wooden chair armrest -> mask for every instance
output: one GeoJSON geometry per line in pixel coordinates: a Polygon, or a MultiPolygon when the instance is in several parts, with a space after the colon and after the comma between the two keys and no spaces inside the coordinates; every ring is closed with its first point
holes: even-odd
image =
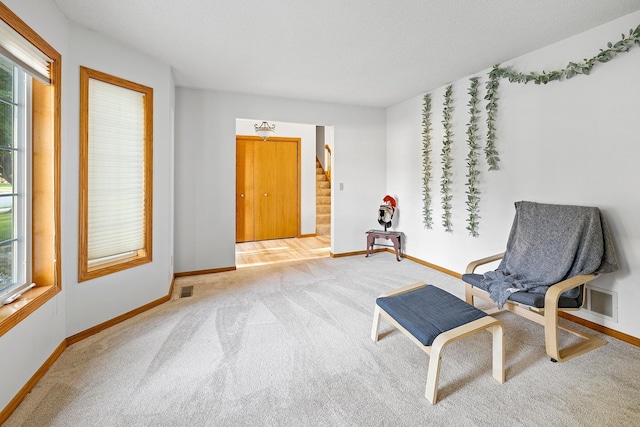
{"type": "Polygon", "coordinates": [[[591,274],[587,275],[579,275],[562,281],[555,284],[551,285],[545,295],[545,310],[556,308],[557,309],[558,302],[561,294],[566,291],[574,288],[580,285],[585,284],[595,279],[599,275],[595,274],[591,274]]]}
{"type": "Polygon", "coordinates": [[[480,266],[492,262],[499,260],[503,258],[505,253],[501,253],[497,254],[487,257],[474,261],[470,262],[467,266],[465,273],[470,274],[474,273],[475,269],[480,266]]]}

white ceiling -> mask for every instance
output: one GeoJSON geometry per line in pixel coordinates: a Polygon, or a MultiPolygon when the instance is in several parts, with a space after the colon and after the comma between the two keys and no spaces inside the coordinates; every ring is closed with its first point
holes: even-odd
{"type": "MultiPolygon", "coordinates": [[[[594,27],[640,9],[640,0],[317,0],[52,0],[70,20],[108,36],[171,65],[179,86],[192,87],[366,106],[386,107],[594,27]]],[[[619,34],[602,42],[616,41],[619,34]]]]}

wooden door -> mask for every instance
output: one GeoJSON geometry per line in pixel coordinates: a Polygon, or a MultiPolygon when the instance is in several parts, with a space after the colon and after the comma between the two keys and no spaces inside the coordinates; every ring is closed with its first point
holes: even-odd
{"type": "Polygon", "coordinates": [[[270,138],[266,141],[253,137],[237,137],[237,157],[236,242],[296,237],[299,229],[299,156],[300,139],[286,138],[270,138]]]}
{"type": "Polygon", "coordinates": [[[254,212],[254,190],[253,186],[254,176],[254,146],[252,141],[237,139],[236,166],[236,242],[255,241],[254,212]]]}
{"type": "Polygon", "coordinates": [[[278,219],[278,230],[283,237],[297,237],[300,229],[300,204],[299,159],[300,139],[285,142],[278,145],[279,173],[279,181],[282,183],[280,188],[285,190],[279,194],[280,198],[277,203],[278,209],[277,215],[278,219]]]}

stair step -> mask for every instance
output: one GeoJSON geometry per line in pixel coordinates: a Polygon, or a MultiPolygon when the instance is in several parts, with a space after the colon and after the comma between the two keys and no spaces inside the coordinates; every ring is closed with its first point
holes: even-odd
{"type": "Polygon", "coordinates": [[[330,235],[331,233],[331,228],[330,224],[328,225],[318,225],[316,228],[316,234],[317,236],[321,236],[330,235]]]}
{"type": "Polygon", "coordinates": [[[331,234],[331,184],[328,179],[324,170],[321,166],[318,160],[316,162],[316,236],[327,236],[331,234]]]}
{"type": "Polygon", "coordinates": [[[325,196],[317,196],[316,199],[316,205],[331,205],[331,197],[325,196]]]}
{"type": "Polygon", "coordinates": [[[316,205],[316,215],[323,214],[330,214],[331,212],[331,205],[329,204],[327,205],[316,205]]]}
{"type": "Polygon", "coordinates": [[[322,214],[316,215],[316,224],[319,225],[324,225],[329,224],[330,226],[331,220],[331,215],[330,213],[328,214],[322,214]]]}

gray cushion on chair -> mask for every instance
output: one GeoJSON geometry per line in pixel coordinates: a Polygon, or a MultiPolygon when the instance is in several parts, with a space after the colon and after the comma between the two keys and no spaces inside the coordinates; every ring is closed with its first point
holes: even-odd
{"type": "MultiPolygon", "coordinates": [[[[545,295],[540,293],[526,292],[520,292],[512,293],[507,300],[538,308],[544,308],[544,301],[545,295]]],[[[582,299],[583,285],[578,287],[579,291],[577,297],[573,298],[561,295],[559,299],[558,308],[579,308],[582,304],[582,299]]],[[[463,281],[483,290],[488,291],[483,283],[483,274],[463,274],[462,279],[463,281]]]]}
{"type": "Polygon", "coordinates": [[[393,296],[377,298],[376,304],[394,319],[425,346],[431,346],[435,338],[442,333],[483,317],[487,314],[443,290],[434,286],[427,286],[409,292],[393,296]]]}

